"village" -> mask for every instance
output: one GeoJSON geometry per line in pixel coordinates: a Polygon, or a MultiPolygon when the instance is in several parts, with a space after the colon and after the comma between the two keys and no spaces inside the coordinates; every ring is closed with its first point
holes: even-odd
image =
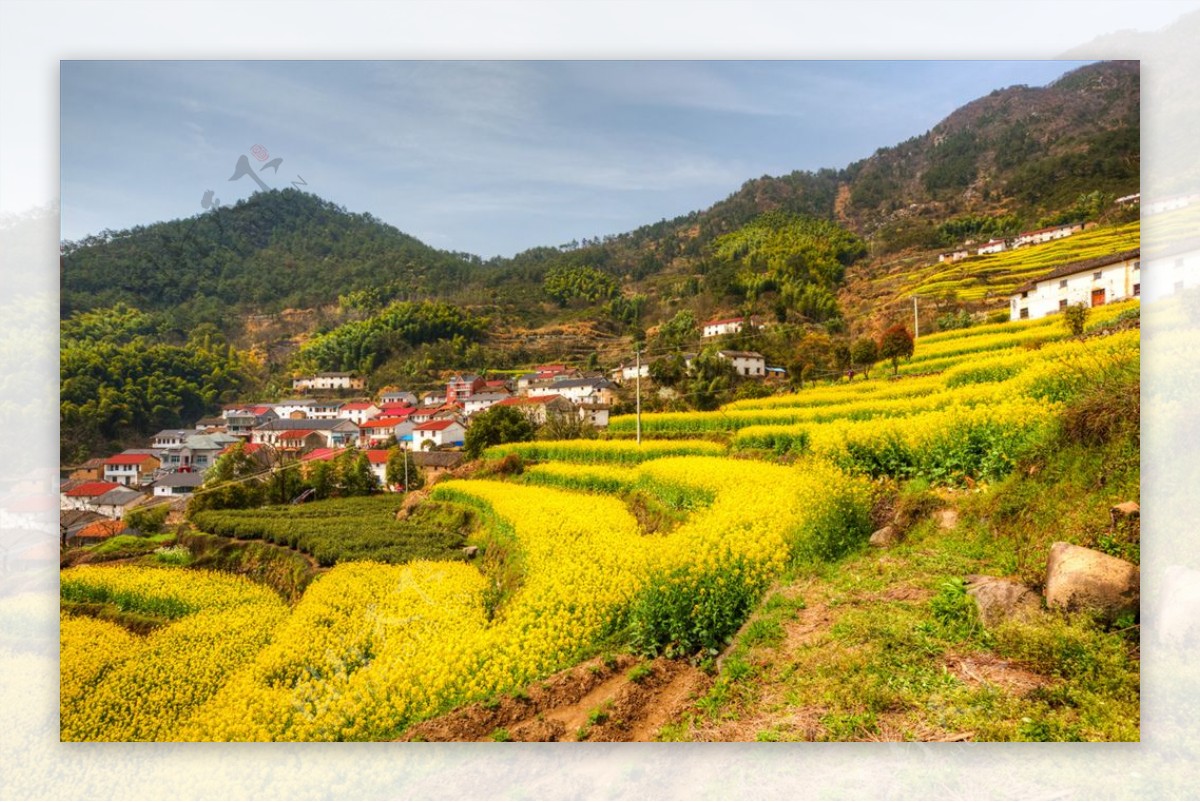
{"type": "MultiPolygon", "coordinates": [[[[480,415],[493,407],[513,407],[536,428],[554,420],[575,422],[598,433],[604,431],[621,388],[652,384],[649,362],[622,363],[607,372],[584,371],[561,364],[541,364],[522,374],[500,379],[447,370],[444,386],[420,394],[389,386],[369,396],[365,378],[349,372],[322,372],[292,379],[295,397],[273,402],[243,402],[224,406],[219,416],[200,418],[190,427],[159,431],[146,444],[64,470],[60,488],[61,540],[64,545],[85,545],[132,531],[124,522],[127,512],[148,505],[168,504],[176,521],[219,458],[239,444],[266,475],[284,466],[297,466],[305,478],[316,463],[332,461],[351,448],[365,453],[379,491],[405,492],[405,483],[388,482],[387,464],[394,448],[405,452],[408,462],[433,478],[462,464],[467,430],[480,415]]],[[[1013,321],[1043,318],[1075,305],[1095,307],[1141,296],[1140,249],[1132,249],[1064,264],[1016,288],[1010,298],[1008,318],[1013,321]]],[[[760,381],[770,388],[788,378],[785,368],[769,365],[759,352],[722,348],[714,351],[740,380],[760,381]]],[[[701,323],[701,344],[726,342],[746,329],[770,328],[771,322],[755,316],[729,316],[701,323]]],[[[979,248],[977,255],[1054,241],[1083,230],[1079,223],[1028,231],[1010,240],[997,240],[979,248]]],[[[966,247],[938,255],[938,262],[957,262],[969,256],[966,247]]],[[[698,354],[680,353],[687,370],[698,354]]]]}

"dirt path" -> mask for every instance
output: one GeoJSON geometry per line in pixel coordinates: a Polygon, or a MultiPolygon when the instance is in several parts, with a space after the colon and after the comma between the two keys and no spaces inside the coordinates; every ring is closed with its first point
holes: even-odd
{"type": "Polygon", "coordinates": [[[678,719],[709,686],[710,677],[683,661],[666,660],[642,661],[627,654],[609,661],[595,659],[528,686],[523,692],[486,704],[475,703],[412,728],[404,740],[445,741],[653,741],[662,727],[678,719]]]}

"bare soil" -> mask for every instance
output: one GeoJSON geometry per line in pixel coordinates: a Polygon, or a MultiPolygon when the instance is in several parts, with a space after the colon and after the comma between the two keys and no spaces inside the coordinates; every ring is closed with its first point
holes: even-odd
{"type": "Polygon", "coordinates": [[[708,676],[685,661],[658,659],[646,662],[627,654],[609,660],[595,659],[532,684],[519,693],[488,703],[474,703],[411,728],[403,739],[413,741],[603,741],[608,742],[653,741],[663,726],[677,721],[712,682],[708,676]],[[635,680],[629,675],[636,667],[635,680]]]}

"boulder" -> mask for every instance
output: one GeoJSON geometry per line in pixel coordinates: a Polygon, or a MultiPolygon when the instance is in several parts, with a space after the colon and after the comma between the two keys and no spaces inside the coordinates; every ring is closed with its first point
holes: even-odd
{"type": "Polygon", "coordinates": [[[1010,619],[1027,619],[1041,612],[1041,599],[1039,595],[1024,584],[1012,580],[989,576],[973,575],[967,577],[967,592],[975,601],[981,620],[985,627],[992,627],[1001,622],[1010,619]]]}
{"type": "Polygon", "coordinates": [[[1090,549],[1056,541],[1051,547],[1047,568],[1047,576],[1045,588],[1047,605],[1052,608],[1070,611],[1088,610],[1112,621],[1125,614],[1137,614],[1139,610],[1140,571],[1138,567],[1124,560],[1090,549]]]}
{"type": "Polygon", "coordinates": [[[958,519],[958,514],[955,509],[947,508],[936,511],[935,516],[940,528],[944,530],[952,529],[956,527],[958,519]]]}
{"type": "Polygon", "coordinates": [[[1126,521],[1134,521],[1140,518],[1140,507],[1138,503],[1130,501],[1115,505],[1110,508],[1110,517],[1113,528],[1126,521]]]}
{"type": "Polygon", "coordinates": [[[875,531],[871,536],[869,540],[869,545],[873,547],[886,548],[897,544],[902,540],[896,527],[889,524],[875,531]]]}

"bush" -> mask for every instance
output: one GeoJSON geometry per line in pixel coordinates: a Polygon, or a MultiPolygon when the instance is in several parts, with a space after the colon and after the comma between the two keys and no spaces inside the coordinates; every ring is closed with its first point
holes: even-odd
{"type": "Polygon", "coordinates": [[[1064,324],[1072,336],[1078,337],[1082,335],[1084,331],[1089,311],[1088,307],[1081,303],[1067,306],[1062,312],[1064,324]]]}

